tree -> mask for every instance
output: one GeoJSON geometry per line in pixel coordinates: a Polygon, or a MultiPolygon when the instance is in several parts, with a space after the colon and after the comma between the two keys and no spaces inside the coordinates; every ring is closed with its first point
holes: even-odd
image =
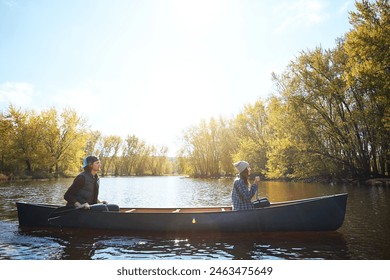
{"type": "Polygon", "coordinates": [[[382,105],[378,104],[376,95],[371,93],[373,84],[362,87],[363,83],[351,84],[348,80],[350,65],[350,58],[345,50],[344,40],[340,39],[337,46],[329,51],[318,48],[312,51],[302,52],[295,62],[291,62],[286,72],[277,82],[283,86],[279,87],[281,95],[290,113],[286,121],[290,118],[294,119],[295,126],[299,128],[300,133],[290,132],[293,146],[299,147],[300,153],[295,156],[293,174],[303,176],[342,176],[347,174],[359,178],[366,178],[372,175],[384,174],[382,169],[378,172],[376,157],[383,157],[383,151],[388,152],[388,145],[386,139],[386,132],[383,126],[383,110],[380,109],[382,105]]]}
{"type": "Polygon", "coordinates": [[[13,141],[12,137],[13,133],[13,128],[11,120],[2,113],[0,115],[0,173],[7,174],[11,173],[15,168],[14,156],[10,152],[13,148],[13,141]]]}
{"type": "Polygon", "coordinates": [[[145,151],[147,150],[147,146],[145,142],[134,135],[127,137],[124,142],[123,150],[122,155],[122,174],[127,176],[135,174],[142,175],[145,170],[144,162],[140,162],[145,158],[145,151]]]}
{"type": "Polygon", "coordinates": [[[208,122],[202,120],[199,125],[190,127],[184,132],[183,141],[183,147],[180,153],[179,159],[180,157],[181,170],[185,170],[195,177],[218,177],[224,174],[231,174],[232,170],[232,151],[235,147],[232,143],[234,140],[234,136],[231,132],[231,129],[226,121],[222,117],[218,121],[213,118],[208,122]]]}
{"type": "Polygon", "coordinates": [[[41,117],[35,111],[22,111],[21,109],[17,109],[11,105],[6,116],[7,122],[11,125],[12,129],[11,133],[13,140],[11,146],[15,155],[15,159],[19,162],[24,162],[25,166],[25,173],[30,176],[35,167],[40,168],[43,161],[42,155],[44,155],[42,142],[43,136],[42,131],[43,125],[41,117]]]}
{"type": "Polygon", "coordinates": [[[168,163],[167,155],[168,151],[168,147],[164,146],[159,147],[153,146],[152,145],[150,149],[149,170],[151,171],[152,175],[161,175],[165,173],[166,167],[168,163]]]}
{"type": "Polygon", "coordinates": [[[102,149],[99,156],[101,164],[101,175],[104,176],[109,172],[111,165],[115,164],[115,160],[117,159],[118,153],[121,147],[122,141],[122,139],[118,136],[110,135],[112,136],[109,136],[103,137],[103,140],[102,149]]]}
{"type": "Polygon", "coordinates": [[[234,129],[239,146],[233,157],[234,161],[243,160],[249,161],[252,167],[252,172],[260,174],[260,173],[265,174],[266,172],[267,155],[268,145],[266,140],[268,128],[267,112],[263,101],[258,100],[252,105],[246,105],[241,113],[239,113],[235,120],[234,129]]]}
{"type": "MultiPolygon", "coordinates": [[[[280,98],[275,97],[271,97],[267,108],[268,118],[269,132],[267,136],[267,141],[269,148],[267,152],[267,177],[272,178],[293,178],[295,169],[294,168],[295,157],[299,152],[292,136],[293,134],[293,130],[299,130],[297,127],[298,124],[294,118],[294,115],[288,107],[280,98]]],[[[283,82],[280,79],[279,82],[283,82]]]]}
{"type": "Polygon", "coordinates": [[[389,175],[390,171],[390,148],[388,139],[390,139],[390,39],[390,5],[388,0],[379,0],[374,2],[366,1],[360,1],[356,2],[357,12],[350,12],[350,22],[353,28],[346,36],[344,48],[348,57],[346,73],[346,80],[351,93],[357,101],[356,104],[364,116],[366,121],[364,124],[367,128],[367,133],[363,136],[369,139],[369,145],[367,148],[369,153],[371,170],[372,174],[389,175]]]}
{"type": "Polygon", "coordinates": [[[234,154],[237,152],[239,144],[237,136],[233,128],[235,119],[229,120],[220,117],[219,121],[220,129],[220,138],[221,143],[219,147],[220,153],[220,166],[222,171],[222,175],[230,175],[236,173],[235,169],[233,165],[234,160],[233,159],[234,154]]]}
{"type": "Polygon", "coordinates": [[[84,150],[85,155],[99,155],[101,152],[102,146],[101,148],[102,139],[103,137],[101,132],[99,131],[90,131],[88,134],[88,138],[86,142],[86,144],[84,150]]]}
{"type": "Polygon", "coordinates": [[[42,121],[44,125],[42,129],[42,139],[46,152],[46,163],[48,167],[48,170],[51,174],[54,170],[57,174],[60,170],[60,166],[64,167],[62,171],[66,169],[77,170],[75,167],[79,167],[78,161],[82,156],[82,151],[85,144],[87,135],[86,126],[86,121],[77,115],[75,111],[71,109],[64,109],[60,116],[54,108],[41,113],[42,121]]]}

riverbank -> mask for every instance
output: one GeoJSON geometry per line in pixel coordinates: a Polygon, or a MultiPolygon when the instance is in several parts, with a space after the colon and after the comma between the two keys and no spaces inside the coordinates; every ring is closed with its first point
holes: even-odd
{"type": "Polygon", "coordinates": [[[20,181],[39,180],[49,180],[61,178],[69,178],[74,177],[78,174],[53,174],[38,172],[37,172],[30,175],[16,175],[10,174],[12,175],[7,175],[0,173],[0,182],[13,181],[20,181]]]}
{"type": "MultiPolygon", "coordinates": [[[[22,181],[44,181],[55,180],[63,178],[74,178],[80,173],[68,174],[51,174],[47,173],[43,174],[44,173],[35,174],[27,176],[28,175],[19,176],[21,175],[15,176],[14,175],[8,176],[1,173],[0,174],[0,182],[22,181]]],[[[174,176],[179,176],[186,177],[186,175],[174,174],[169,174],[155,175],[149,174],[141,175],[119,176],[110,175],[102,176],[99,174],[100,178],[114,178],[135,177],[153,177],[174,176]]]]}

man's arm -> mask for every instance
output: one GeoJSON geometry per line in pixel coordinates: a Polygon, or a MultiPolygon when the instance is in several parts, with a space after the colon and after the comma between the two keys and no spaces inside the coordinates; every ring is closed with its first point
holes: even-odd
{"type": "Polygon", "coordinates": [[[70,204],[73,205],[77,202],[79,202],[76,199],[76,195],[81,188],[85,185],[85,179],[83,176],[79,175],[74,179],[74,180],[72,184],[69,188],[64,195],[64,199],[70,204]]]}

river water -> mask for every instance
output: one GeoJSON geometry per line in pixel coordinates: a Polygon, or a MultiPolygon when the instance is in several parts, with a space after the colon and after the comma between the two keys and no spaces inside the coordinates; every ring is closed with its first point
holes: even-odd
{"type": "MultiPolygon", "coordinates": [[[[21,229],[18,225],[15,201],[20,201],[37,203],[64,204],[63,195],[73,179],[59,179],[54,181],[0,182],[0,259],[25,260],[54,260],[59,259],[78,260],[93,259],[102,260],[106,259],[115,260],[164,260],[195,259],[200,260],[219,259],[250,260],[273,259],[280,260],[293,259],[358,260],[362,259],[377,260],[390,260],[390,188],[377,186],[337,185],[305,183],[261,182],[260,196],[266,196],[274,202],[341,193],[349,193],[346,216],[343,226],[337,232],[238,234],[183,234],[144,234],[82,230],[21,229]]],[[[232,179],[204,180],[179,177],[130,177],[126,178],[101,178],[100,199],[126,207],[182,207],[231,205],[230,193],[232,186],[232,179]]]]}

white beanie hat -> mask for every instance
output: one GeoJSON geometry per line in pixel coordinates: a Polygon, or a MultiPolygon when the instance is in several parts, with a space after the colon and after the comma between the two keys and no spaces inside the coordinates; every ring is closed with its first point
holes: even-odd
{"type": "Polygon", "coordinates": [[[249,163],[245,161],[241,161],[234,163],[234,165],[239,172],[240,173],[245,170],[245,169],[249,167],[249,163]]]}

